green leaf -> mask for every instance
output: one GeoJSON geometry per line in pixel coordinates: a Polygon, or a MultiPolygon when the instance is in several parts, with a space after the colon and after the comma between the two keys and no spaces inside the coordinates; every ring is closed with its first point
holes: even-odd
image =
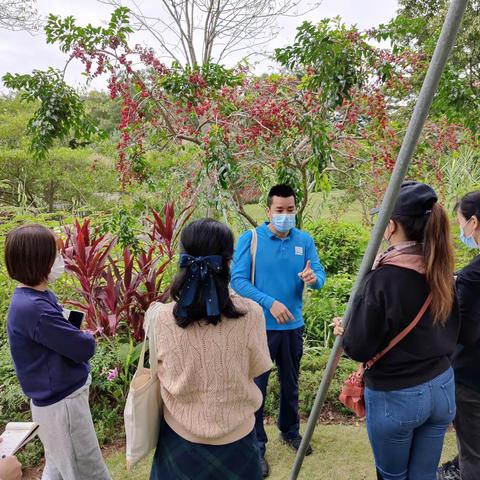
{"type": "Polygon", "coordinates": [[[38,160],[44,160],[47,156],[55,141],[65,139],[73,131],[75,140],[88,141],[99,132],[95,121],[86,116],[84,104],[77,92],[65,83],[61,72],[50,67],[47,71],[34,70],[30,75],[13,74],[8,73],[4,75],[3,80],[6,87],[20,92],[22,100],[28,103],[39,102],[39,106],[28,123],[27,130],[31,138],[30,150],[34,158],[38,160]]]}

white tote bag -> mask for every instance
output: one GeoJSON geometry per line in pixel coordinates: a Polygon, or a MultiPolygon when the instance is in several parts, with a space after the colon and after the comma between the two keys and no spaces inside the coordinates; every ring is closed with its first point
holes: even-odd
{"type": "Polygon", "coordinates": [[[142,348],[137,369],[130,385],[124,412],[124,418],[126,437],[126,454],[127,468],[129,469],[153,450],[157,446],[160,425],[162,417],[162,401],[160,391],[160,384],[157,373],[158,366],[155,343],[154,323],[156,315],[163,304],[155,303],[150,306],[145,315],[144,324],[145,337],[142,348]],[[147,339],[149,339],[150,363],[150,368],[144,368],[145,352],[147,339]]]}

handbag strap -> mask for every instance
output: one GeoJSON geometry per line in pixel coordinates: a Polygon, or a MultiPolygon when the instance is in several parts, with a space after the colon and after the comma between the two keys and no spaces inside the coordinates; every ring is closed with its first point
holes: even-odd
{"type": "Polygon", "coordinates": [[[252,285],[255,285],[255,279],[256,261],[256,257],[258,241],[258,237],[257,232],[255,228],[253,228],[252,230],[251,228],[252,235],[250,248],[251,260],[251,281],[252,285]]]}
{"type": "Polygon", "coordinates": [[[383,357],[387,353],[410,333],[420,321],[423,317],[430,305],[432,301],[432,294],[430,293],[422,307],[413,321],[409,325],[390,341],[386,348],[376,355],[369,361],[365,365],[365,370],[369,369],[383,357]]]}
{"type": "Polygon", "coordinates": [[[145,315],[143,327],[145,333],[138,365],[143,368],[145,364],[145,355],[147,340],[149,343],[149,361],[151,378],[156,378],[158,369],[156,346],[154,328],[155,319],[154,315],[162,304],[157,302],[150,306],[145,315]],[[152,362],[153,358],[156,360],[152,362]]]}

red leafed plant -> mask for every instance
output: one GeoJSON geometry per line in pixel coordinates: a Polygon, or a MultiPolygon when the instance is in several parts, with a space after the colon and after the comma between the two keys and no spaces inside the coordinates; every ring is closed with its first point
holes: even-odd
{"type": "Polygon", "coordinates": [[[151,230],[146,236],[147,242],[134,254],[127,248],[120,252],[115,249],[117,238],[108,234],[102,235],[92,229],[87,218],[81,225],[77,220],[73,227],[65,227],[66,239],[64,251],[66,270],[79,280],[78,290],[83,301],[69,301],[68,303],[86,313],[87,327],[98,334],[109,336],[116,335],[123,324],[138,341],[143,337],[143,321],[145,312],[151,303],[156,301],[165,302],[169,296],[169,287],[165,285],[165,274],[167,266],[172,262],[176,250],[179,232],[193,212],[190,206],[181,211],[178,218],[175,217],[175,207],[173,202],[166,204],[161,214],[152,210],[151,230]]]}
{"type": "Polygon", "coordinates": [[[148,218],[147,221],[153,226],[149,237],[151,241],[159,246],[162,254],[166,254],[170,257],[174,254],[175,246],[176,245],[181,228],[189,219],[193,213],[193,209],[190,207],[186,207],[178,214],[179,219],[175,219],[174,206],[174,202],[169,202],[164,206],[163,211],[164,221],[159,213],[152,209],[153,220],[148,218]]]}
{"type": "Polygon", "coordinates": [[[77,220],[72,228],[65,227],[66,240],[63,254],[67,271],[77,278],[80,284],[79,290],[84,300],[83,303],[71,301],[71,305],[85,312],[88,328],[96,331],[100,326],[97,321],[97,300],[102,292],[102,283],[106,277],[106,270],[110,260],[109,256],[116,244],[116,239],[108,235],[97,235],[91,231],[89,219],[85,219],[81,225],[77,220]]]}

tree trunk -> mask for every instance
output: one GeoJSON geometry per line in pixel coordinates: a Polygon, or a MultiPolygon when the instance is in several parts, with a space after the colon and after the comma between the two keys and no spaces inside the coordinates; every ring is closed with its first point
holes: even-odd
{"type": "Polygon", "coordinates": [[[53,213],[54,211],[54,204],[56,187],[56,183],[54,180],[50,180],[49,184],[47,188],[46,197],[46,201],[48,208],[48,213],[53,213]]]}

